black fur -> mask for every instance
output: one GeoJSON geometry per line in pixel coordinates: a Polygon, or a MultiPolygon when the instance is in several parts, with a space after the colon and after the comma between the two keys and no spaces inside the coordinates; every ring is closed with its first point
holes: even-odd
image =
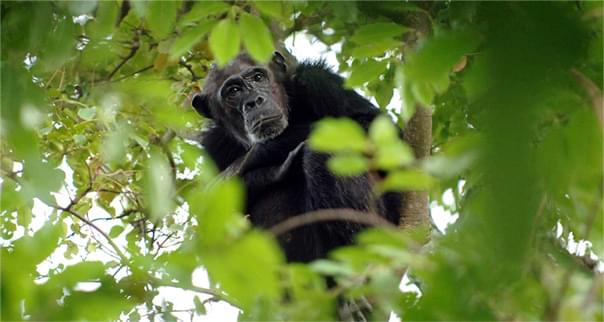
{"type": "MultiPolygon", "coordinates": [[[[342,78],[328,69],[323,61],[300,63],[292,76],[283,82],[288,98],[289,116],[289,126],[277,137],[260,143],[253,147],[255,151],[240,172],[247,189],[246,212],[255,226],[268,228],[290,217],[318,209],[335,208],[351,208],[363,211],[375,211],[393,223],[398,224],[402,199],[399,194],[389,193],[373,201],[371,183],[368,175],[349,178],[337,177],[330,173],[326,166],[327,155],[315,152],[300,144],[306,140],[314,122],[326,116],[339,117],[350,117],[367,129],[372,120],[379,114],[379,110],[364,98],[352,90],[344,89],[342,78]],[[298,147],[297,153],[290,153],[298,147]]],[[[304,262],[323,257],[333,248],[352,243],[354,236],[363,226],[358,224],[344,221],[329,221],[302,227],[280,237],[280,241],[289,261],[300,261],[304,262]]],[[[229,130],[217,122],[205,131],[202,138],[202,144],[216,163],[220,170],[224,170],[241,160],[249,148],[235,138],[229,130]]]]}

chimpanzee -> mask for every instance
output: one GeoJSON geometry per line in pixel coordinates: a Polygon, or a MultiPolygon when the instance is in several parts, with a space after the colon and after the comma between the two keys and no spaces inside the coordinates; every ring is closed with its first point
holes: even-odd
{"type": "MultiPolygon", "coordinates": [[[[329,155],[311,150],[305,143],[314,122],[325,117],[350,117],[366,129],[379,112],[370,102],[352,90],[343,88],[343,79],[328,69],[323,61],[301,63],[290,69],[285,58],[276,51],[271,61],[267,65],[260,64],[244,53],[222,68],[214,68],[209,72],[202,93],[194,97],[192,105],[201,114],[213,120],[212,124],[203,132],[201,142],[220,170],[241,176],[245,184],[247,192],[246,213],[250,215],[251,222],[258,227],[268,228],[290,217],[321,209],[336,208],[350,208],[361,211],[376,213],[395,224],[399,222],[402,198],[399,194],[389,193],[377,198],[373,197],[371,176],[367,174],[354,177],[336,177],[328,170],[326,164],[329,155]]],[[[305,262],[324,257],[332,248],[353,243],[354,236],[364,225],[352,222],[339,220],[315,223],[295,229],[279,238],[288,260],[305,262]]]]}

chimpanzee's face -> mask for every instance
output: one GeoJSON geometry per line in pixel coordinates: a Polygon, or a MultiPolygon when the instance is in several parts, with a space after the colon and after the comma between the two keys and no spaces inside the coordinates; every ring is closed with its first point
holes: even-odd
{"type": "Polygon", "coordinates": [[[288,125],[288,117],[287,98],[282,84],[286,67],[282,56],[278,52],[268,66],[257,64],[246,55],[240,55],[233,61],[223,68],[212,70],[208,76],[203,93],[193,99],[193,104],[197,111],[213,119],[219,124],[229,129],[232,134],[244,144],[249,145],[274,138],[281,134],[288,125]]]}

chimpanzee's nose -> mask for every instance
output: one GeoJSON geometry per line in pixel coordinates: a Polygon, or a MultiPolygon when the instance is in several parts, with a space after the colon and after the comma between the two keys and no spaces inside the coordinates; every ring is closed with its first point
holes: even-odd
{"type": "Polygon", "coordinates": [[[264,98],[261,96],[257,96],[254,98],[252,98],[245,102],[244,105],[244,112],[246,112],[260,105],[264,102],[264,98]]]}

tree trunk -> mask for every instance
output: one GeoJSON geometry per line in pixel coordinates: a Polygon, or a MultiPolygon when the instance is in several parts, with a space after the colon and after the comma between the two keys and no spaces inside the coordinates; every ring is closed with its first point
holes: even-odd
{"type": "MultiPolygon", "coordinates": [[[[412,148],[417,159],[422,159],[430,155],[430,151],[432,139],[431,135],[432,127],[432,112],[430,108],[417,105],[415,115],[407,123],[404,132],[404,139],[412,148]]],[[[404,200],[400,224],[401,228],[415,227],[429,224],[429,197],[428,192],[422,191],[412,191],[404,193],[404,200]]]]}
{"type": "MultiPolygon", "coordinates": [[[[417,159],[422,160],[430,155],[432,139],[432,108],[416,104],[416,112],[407,124],[404,130],[404,139],[412,148],[417,159]]],[[[400,227],[405,228],[422,226],[430,224],[429,213],[429,192],[421,191],[404,192],[404,202],[401,214],[400,227]]],[[[431,8],[439,4],[431,3],[421,3],[426,12],[412,12],[402,17],[403,24],[415,29],[415,31],[407,34],[405,41],[409,48],[415,48],[426,37],[431,33],[431,22],[427,15],[431,8]]]]}

